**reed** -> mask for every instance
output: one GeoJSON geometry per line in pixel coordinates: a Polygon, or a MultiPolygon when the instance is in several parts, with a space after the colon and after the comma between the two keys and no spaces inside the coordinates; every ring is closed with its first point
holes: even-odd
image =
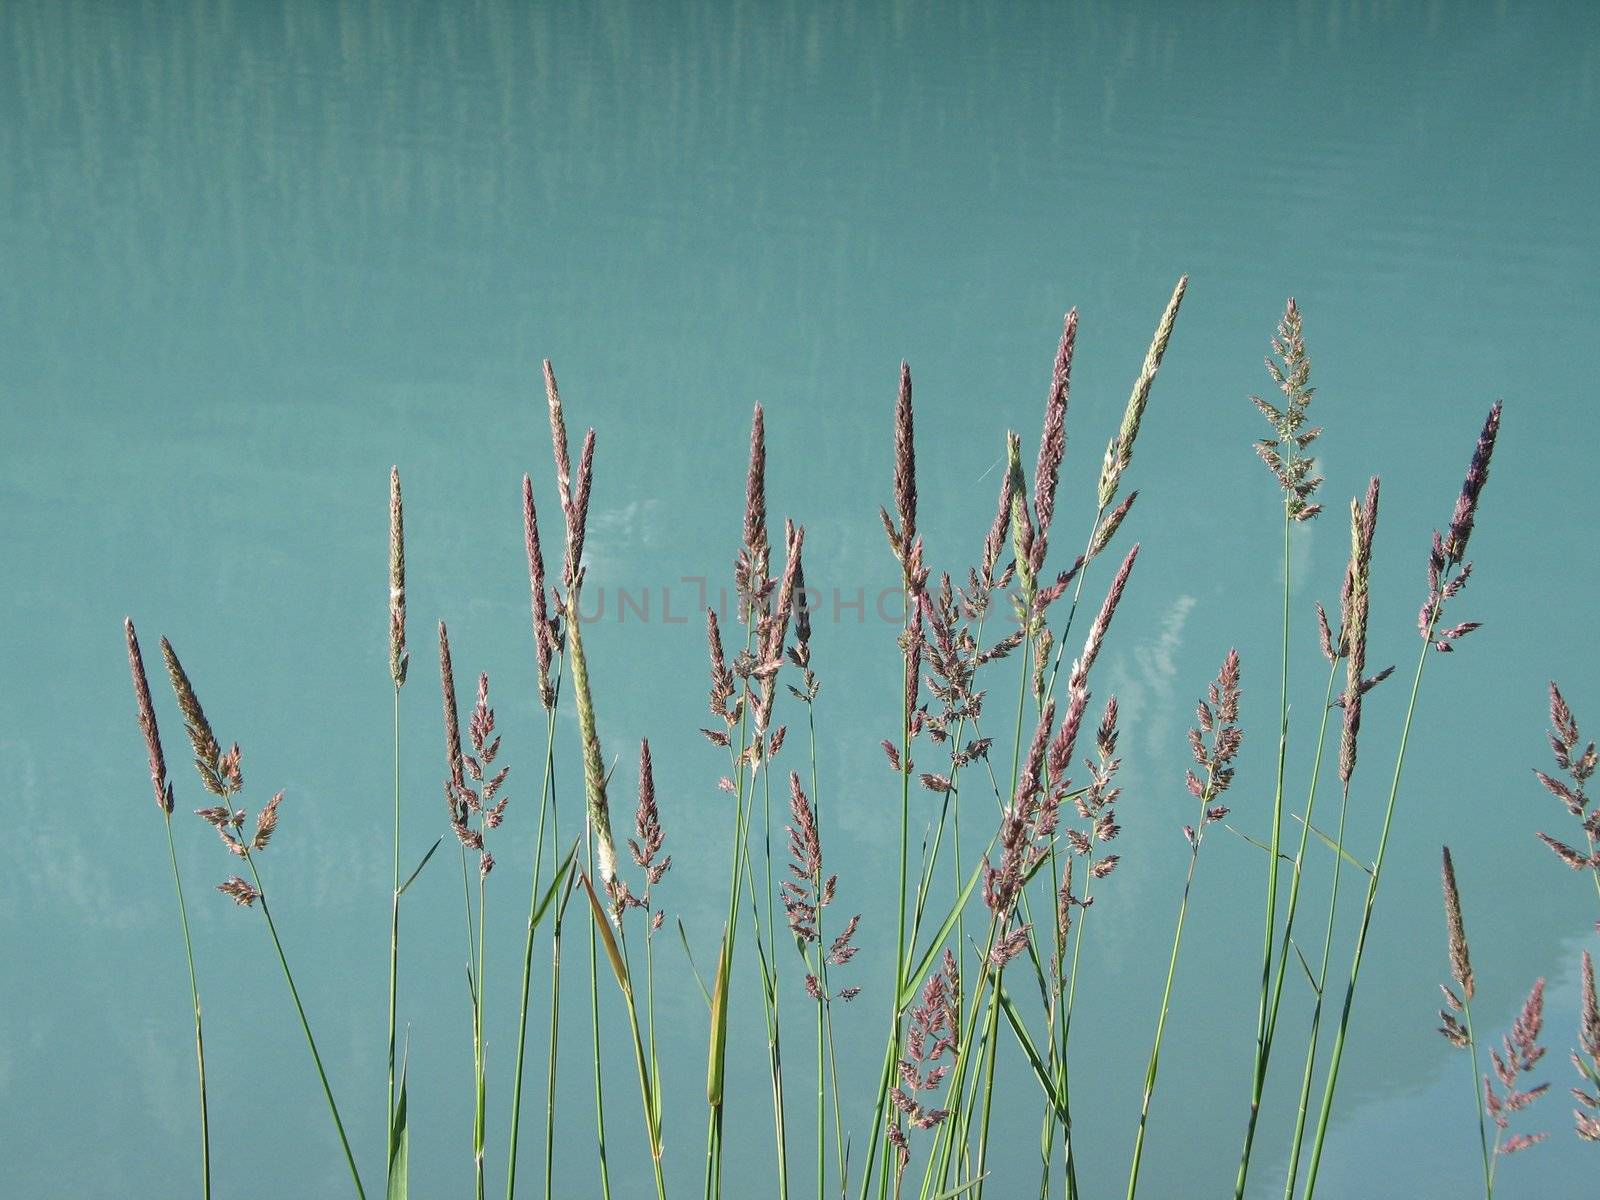
{"type": "MultiPolygon", "coordinates": [[[[1305,347],[1302,319],[1294,297],[1290,297],[1271,343],[1272,353],[1266,359],[1267,371],[1284,398],[1281,408],[1253,394],[1250,399],[1272,427],[1274,436],[1256,442],[1256,450],[1279,484],[1283,497],[1283,570],[1279,731],[1269,850],[1255,1053],[1252,1075],[1249,1117],[1235,1184],[1235,1200],[1243,1200],[1270,1057],[1277,1002],[1272,981],[1278,907],[1285,778],[1289,729],[1290,608],[1292,564],[1292,531],[1296,525],[1313,519],[1322,508],[1311,500],[1322,480],[1313,473],[1315,460],[1305,452],[1321,433],[1320,427],[1305,428],[1305,419],[1315,390],[1310,383],[1310,359],[1305,347]]],[[[1293,927],[1292,901],[1285,928],[1293,927]]],[[[1290,888],[1298,885],[1297,873],[1290,888]]]]}
{"type": "MultiPolygon", "coordinates": [[[[1358,981],[1393,822],[1408,743],[1429,650],[1452,652],[1457,641],[1479,627],[1474,621],[1440,628],[1445,608],[1469,580],[1472,567],[1465,555],[1499,430],[1501,405],[1495,402],[1479,435],[1446,533],[1435,532],[1428,559],[1428,592],[1417,619],[1421,642],[1375,857],[1367,873],[1366,891],[1338,1025],[1331,1051],[1303,1194],[1304,1200],[1313,1196],[1331,1114],[1358,981]]],[[[1361,682],[1347,690],[1346,724],[1353,768],[1354,732],[1359,725],[1359,706],[1353,719],[1348,702],[1359,698],[1364,686],[1361,682]]]]}
{"type": "MultiPolygon", "coordinates": [[[[524,1067],[527,1044],[527,1019],[532,980],[532,966],[540,898],[543,887],[542,871],[548,821],[552,858],[559,836],[555,802],[555,727],[564,659],[560,618],[551,612],[531,478],[524,474],[522,486],[525,546],[530,579],[531,615],[538,668],[539,698],[545,713],[545,754],[539,798],[539,814],[530,879],[529,917],[526,926],[517,1023],[517,1043],[513,1074],[507,1173],[507,1200],[515,1196],[524,1067]]],[[[553,1126],[559,1016],[559,934],[553,936],[552,990],[547,1072],[550,1091],[546,1123],[545,1168],[546,1195],[551,1193],[554,1141],[553,1126]]]]}
{"type": "Polygon", "coordinates": [[[1197,723],[1188,736],[1196,766],[1204,773],[1202,777],[1193,767],[1186,772],[1187,788],[1198,804],[1195,822],[1183,829],[1190,851],[1153,1043],[1145,1072],[1143,1095],[1126,1192],[1129,1200],[1136,1194],[1148,1119],[1157,1080],[1159,1061],[1199,852],[1208,826],[1225,818],[1229,809],[1217,802],[1231,784],[1234,772],[1232,763],[1243,741],[1243,730],[1239,727],[1240,669],[1238,651],[1230,650],[1206,697],[1197,704],[1197,723]]]}
{"type": "MultiPolygon", "coordinates": [[[[1315,1069],[1342,881],[1351,784],[1358,757],[1358,743],[1365,696],[1392,673],[1392,666],[1366,677],[1367,628],[1369,623],[1371,562],[1378,515],[1380,480],[1371,478],[1364,500],[1352,500],[1350,512],[1351,548],[1341,593],[1338,637],[1331,632],[1325,611],[1318,605],[1319,634],[1324,656],[1330,663],[1329,696],[1341,660],[1345,665],[1346,685],[1337,705],[1343,712],[1337,771],[1341,791],[1337,829],[1333,843],[1334,861],[1321,958],[1313,984],[1314,999],[1285,1183],[1285,1199],[1292,1197],[1296,1182],[1315,1069]]],[[[1311,830],[1329,709],[1326,700],[1291,887],[1291,919],[1295,909],[1308,835],[1311,830]]],[[[1282,945],[1268,1038],[1274,1035],[1289,946],[1288,932],[1282,945]]]]}
{"type": "Polygon", "coordinates": [[[1471,1003],[1475,993],[1475,985],[1452,857],[1448,846],[1442,848],[1442,886],[1451,977],[1455,987],[1440,985],[1446,1007],[1440,1010],[1440,1033],[1452,1047],[1469,1050],[1471,1063],[1471,1085],[1476,1107],[1483,1183],[1486,1200],[1493,1196],[1493,1173],[1484,1101],[1486,1091],[1481,1087],[1478,1046],[1473,1031],[1471,1003]]]}
{"type": "Polygon", "coordinates": [[[393,1187],[402,1186],[396,1175],[402,1128],[397,1118],[396,1075],[396,1016],[398,977],[399,913],[401,889],[401,785],[400,694],[408,673],[409,656],[406,646],[406,602],[403,504],[400,478],[397,466],[391,468],[389,513],[390,517],[389,557],[390,675],[393,686],[393,873],[391,903],[386,1055],[388,1094],[386,1113],[386,1177],[393,1187]]]}
{"type": "Polygon", "coordinates": [[[150,779],[157,806],[162,812],[184,946],[192,1005],[199,1104],[202,1194],[208,1200],[211,1194],[209,1111],[206,1077],[203,1026],[193,948],[181,875],[173,839],[171,818],[175,803],[173,786],[168,777],[160,736],[137,635],[131,619],[125,618],[124,627],[138,723],[147,749],[150,779]]]}
{"type": "Polygon", "coordinates": [[[247,811],[232,806],[243,785],[240,748],[236,743],[227,750],[222,750],[187,675],[168,639],[161,639],[161,649],[194,754],[194,762],[202,783],[221,803],[196,812],[216,830],[227,852],[243,860],[251,875],[249,882],[234,873],[216,887],[242,907],[260,906],[318,1076],[359,1200],[365,1200],[365,1192],[340,1113],[284,950],[254,857],[266,848],[276,829],[283,792],[276,793],[258,812],[251,835],[243,834],[247,811]]]}

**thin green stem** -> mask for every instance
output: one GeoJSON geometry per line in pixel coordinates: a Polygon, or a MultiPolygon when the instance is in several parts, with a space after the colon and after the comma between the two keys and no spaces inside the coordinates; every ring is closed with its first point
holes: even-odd
{"type": "Polygon", "coordinates": [[[209,1126],[202,1018],[191,938],[180,872],[173,839],[170,812],[164,812],[167,840],[184,943],[193,1010],[199,1098],[203,1197],[207,1200],[211,1197],[209,1126]]]}
{"type": "Polygon", "coordinates": [[[399,708],[400,686],[395,684],[393,700],[393,882],[391,900],[390,947],[387,1016],[387,1081],[388,1085],[386,1173],[392,1172],[398,1147],[394,1117],[396,1096],[395,1074],[396,1062],[396,1014],[400,880],[400,753],[399,708]]]}
{"type": "Polygon", "coordinates": [[[484,942],[486,925],[484,904],[486,877],[480,867],[479,883],[477,961],[476,971],[477,983],[475,1006],[476,1064],[476,1084],[474,1134],[475,1191],[477,1200],[483,1200],[485,1192],[484,1159],[486,1136],[486,1062],[483,1031],[484,1011],[483,1005],[485,968],[484,942]]]}
{"type": "Polygon", "coordinates": [[[1463,994],[1463,1015],[1471,1057],[1473,1091],[1476,1107],[1485,1194],[1486,1200],[1493,1200],[1493,1174],[1492,1159],[1487,1132],[1487,1121],[1485,1109],[1483,1078],[1480,1070],[1478,1045],[1474,1034],[1470,1008],[1470,999],[1463,994]]]}
{"type": "MultiPolygon", "coordinates": [[[[736,807],[732,842],[728,910],[725,926],[725,944],[719,959],[719,971],[723,963],[730,965],[724,984],[724,1003],[731,999],[732,978],[731,967],[738,924],[739,902],[743,880],[741,866],[747,845],[747,825],[744,756],[749,744],[749,719],[750,699],[747,688],[740,707],[738,751],[730,747],[730,772],[735,784],[736,807]]],[[[713,1200],[721,1195],[722,1126],[725,1107],[722,1096],[713,1100],[708,1096],[708,1119],[705,1188],[705,1200],[713,1200]]],[[[747,629],[746,651],[753,645],[753,629],[747,629]]],[[[725,1042],[721,1049],[712,1048],[725,1059],[725,1042]]],[[[716,1064],[716,1073],[721,1074],[723,1063],[716,1064]]]]}
{"type": "Polygon", "coordinates": [[[1411,728],[1423,673],[1438,617],[1439,605],[1435,605],[1434,613],[1428,624],[1419,656],[1398,749],[1394,773],[1381,832],[1377,854],[1369,874],[1364,904],[1338,1029],[1335,1036],[1306,1178],[1304,1200],[1311,1200],[1315,1187],[1348,1030],[1353,1001],[1390,833],[1411,728]]]}
{"type": "Polygon", "coordinates": [[[654,1088],[654,1078],[649,1066],[632,986],[632,973],[625,936],[620,919],[617,923],[617,936],[621,946],[625,978],[621,986],[629,1019],[641,1094],[641,1100],[652,1163],[655,1186],[658,1200],[665,1200],[666,1192],[661,1160],[662,1150],[659,1116],[654,1088]]]}
{"type": "MultiPolygon", "coordinates": [[[[599,1004],[597,944],[594,921],[589,921],[589,961],[590,1007],[594,1064],[594,1090],[596,1105],[596,1127],[598,1166],[603,1199],[611,1200],[606,1139],[603,1076],[601,1058],[601,1030],[599,1004]]],[[[585,836],[589,871],[593,872],[593,834],[587,823],[585,836]]]]}
{"type": "Polygon", "coordinates": [[[1349,788],[1347,784],[1342,790],[1340,809],[1335,841],[1336,851],[1322,954],[1315,984],[1315,997],[1308,1035],[1307,1048],[1291,1143],[1284,1193],[1285,1200],[1291,1200],[1297,1180],[1305,1126],[1309,1114],[1310,1093],[1314,1079],[1321,1022],[1341,887],[1343,862],[1342,854],[1348,815],[1349,788]]]}
{"type": "MultiPolygon", "coordinates": [[[[1271,997],[1274,937],[1276,933],[1280,851],[1289,713],[1288,691],[1289,673],[1292,521],[1289,506],[1285,502],[1283,526],[1283,568],[1281,669],[1280,680],[1280,722],[1270,843],[1265,921],[1263,929],[1262,956],[1256,1044],[1251,1084],[1251,1112],[1235,1185],[1235,1200],[1242,1200],[1248,1172],[1251,1146],[1264,1087],[1270,1052],[1269,1011],[1274,1007],[1271,997]]],[[[1294,878],[1298,884],[1298,866],[1294,878]]]]}
{"type": "Polygon", "coordinates": [[[1198,817],[1191,836],[1191,854],[1179,910],[1155,1034],[1146,1070],[1140,1116],[1137,1128],[1126,1195],[1128,1200],[1134,1200],[1141,1163],[1150,1107],[1156,1083],[1159,1059],[1186,919],[1188,905],[1207,816],[1207,809],[1212,797],[1212,784],[1215,768],[1207,770],[1207,781],[1200,798],[1198,817]]]}
{"type": "Polygon", "coordinates": [[[358,1197],[365,1200],[365,1193],[340,1114],[282,945],[253,858],[247,850],[244,857],[252,875],[258,895],[258,901],[265,919],[315,1066],[351,1175],[358,1197]]]}
{"type": "MultiPolygon", "coordinates": [[[[788,1192],[786,1113],[781,1058],[781,1029],[779,1017],[779,995],[778,962],[775,947],[770,961],[765,954],[761,955],[765,1005],[768,1011],[769,1043],[769,1069],[772,1085],[778,1190],[779,1200],[787,1200],[788,1192]]],[[[775,936],[772,875],[770,759],[766,731],[758,727],[757,736],[763,742],[761,754],[764,826],[765,891],[768,937],[775,936]]],[[[758,947],[763,943],[759,911],[753,906],[752,912],[758,947]]]]}
{"type": "MultiPolygon", "coordinates": [[[[522,1090],[532,963],[536,928],[535,919],[541,887],[546,818],[552,807],[552,793],[554,770],[554,740],[556,708],[559,700],[560,666],[558,661],[552,703],[547,712],[546,749],[534,861],[531,873],[530,899],[520,991],[517,1043],[514,1069],[507,1171],[507,1200],[513,1200],[516,1176],[522,1090]]],[[[554,1037],[551,1038],[551,1059],[555,1056],[554,1037]]],[[[553,1143],[553,1128],[549,1139],[553,1143]]],[[[547,1144],[547,1161],[550,1148],[547,1144]]]]}

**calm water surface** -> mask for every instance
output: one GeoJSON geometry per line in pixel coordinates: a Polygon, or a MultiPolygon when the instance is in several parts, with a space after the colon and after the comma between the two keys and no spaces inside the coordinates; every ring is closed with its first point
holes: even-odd
{"type": "MultiPolygon", "coordinates": [[[[715,952],[728,821],[718,755],[698,737],[705,689],[696,579],[726,580],[736,547],[749,408],[767,405],[771,510],[806,522],[808,576],[849,599],[896,582],[872,509],[889,498],[890,414],[900,358],[916,371],[924,520],[932,563],[964,571],[987,523],[1006,428],[1033,440],[1062,312],[1082,311],[1061,520],[1086,526],[1099,458],[1173,279],[1193,279],[1129,478],[1143,555],[1096,679],[1124,702],[1124,863],[1097,905],[1075,1033],[1075,1099],[1086,1195],[1112,1195],[1123,1177],[1185,853],[1184,728],[1228,645],[1244,655],[1247,736],[1232,819],[1259,837],[1271,802],[1280,574],[1277,493],[1251,452],[1267,337],[1290,292],[1307,313],[1329,513],[1296,543],[1291,782],[1305,780],[1322,680],[1310,605],[1338,598],[1345,498],[1384,476],[1371,659],[1411,663],[1429,530],[1446,520],[1475,431],[1492,399],[1506,398],[1505,428],[1473,549],[1480,570],[1457,610],[1486,628],[1429,671],[1323,1176],[1325,1196],[1462,1196],[1477,1186],[1466,1064],[1432,1032],[1445,959],[1435,873],[1439,843],[1455,846],[1480,981],[1479,1026],[1503,1030],[1535,976],[1550,978],[1548,1144],[1503,1166],[1504,1196],[1587,1195],[1597,1160],[1567,1132],[1578,952],[1595,939],[1593,894],[1532,839],[1567,819],[1527,773],[1544,759],[1544,682],[1561,678],[1581,720],[1599,724],[1594,485],[1600,21],[1589,4],[603,4],[36,4],[0,7],[0,511],[6,582],[0,593],[0,1092],[7,1196],[188,1195],[194,1155],[189,1021],[159,820],[148,801],[118,622],[177,643],[224,738],[241,740],[254,798],[288,790],[268,868],[283,930],[370,1182],[380,1153],[390,750],[384,495],[391,462],[406,475],[415,669],[402,701],[408,856],[440,833],[438,719],[427,640],[435,617],[450,620],[459,672],[493,671],[513,797],[489,900],[491,1104],[504,1111],[541,726],[534,706],[517,488],[524,469],[554,512],[536,361],[554,358],[574,422],[600,431],[588,575],[608,607],[589,639],[608,755],[651,737],[675,868],[661,894],[705,960],[715,952]],[[652,596],[648,617],[616,611],[616,589],[652,596]]],[[[259,922],[207,888],[229,865],[199,821],[179,819],[207,1010],[219,1196],[344,1195],[343,1168],[259,922]]],[[[1242,1133],[1264,860],[1222,830],[1206,844],[1145,1162],[1147,1196],[1222,1195],[1242,1133]]],[[[866,912],[855,976],[875,1004],[892,935],[894,789],[875,744],[898,727],[893,632],[867,604],[819,617],[821,787],[843,905],[866,912]]],[[[407,897],[403,1015],[410,1032],[416,1195],[463,1195],[470,1184],[470,1048],[452,864],[441,859],[407,897]]],[[[661,951],[669,1174],[676,1191],[699,1187],[705,1011],[672,942],[661,951]]],[[[730,1194],[767,1194],[771,1148],[758,1008],[736,1018],[730,1194]]],[[[1041,1102],[1014,1055],[997,1079],[997,1192],[1032,1188],[1041,1102]]],[[[1356,852],[1370,856],[1404,696],[1392,683],[1371,699],[1354,811],[1356,852]]],[[[563,1052],[574,1089],[559,1113],[561,1195],[594,1195],[585,1027],[574,1017],[563,1052]]],[[[1295,978],[1256,1181],[1275,1196],[1307,997],[1295,978]]],[[[646,1188],[631,1065],[620,1050],[607,1062],[617,1194],[646,1188]]],[[[867,1008],[840,1020],[842,1068],[859,1096],[873,1071],[881,1020],[867,1008]]],[[[202,803],[160,693],[182,811],[202,803]]],[[[804,1040],[791,1051],[797,1127],[809,1126],[804,1040]]],[[[561,778],[575,779],[574,732],[563,722],[561,778]]],[[[491,1126],[491,1187],[504,1164],[500,1118],[491,1126]]],[[[1306,893],[1319,903],[1331,864],[1319,854],[1306,893]]]]}

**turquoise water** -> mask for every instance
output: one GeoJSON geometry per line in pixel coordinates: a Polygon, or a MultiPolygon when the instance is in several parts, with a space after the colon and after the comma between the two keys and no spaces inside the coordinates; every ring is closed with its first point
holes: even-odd
{"type": "MultiPolygon", "coordinates": [[[[1074,1032],[1074,1112],[1086,1195],[1120,1189],[1187,850],[1184,733],[1194,700],[1231,644],[1245,662],[1245,747],[1229,821],[1261,837],[1268,823],[1278,671],[1279,499],[1249,444],[1266,430],[1245,397],[1270,386],[1259,362],[1287,294],[1303,305],[1316,385],[1328,513],[1297,540],[1291,797],[1307,774],[1323,676],[1311,604],[1333,604],[1346,550],[1343,504],[1375,472],[1385,480],[1374,584],[1372,663],[1409,669],[1431,528],[1446,521],[1478,426],[1491,401],[1505,399],[1504,429],[1473,546],[1479,572],[1454,611],[1486,625],[1426,680],[1323,1172],[1321,1196],[1471,1195],[1478,1176],[1468,1066],[1434,1032],[1437,982],[1447,976],[1437,855],[1453,846],[1475,954],[1480,1030],[1507,1027],[1536,976],[1550,978],[1541,1078],[1553,1083],[1522,1128],[1551,1130],[1551,1142],[1505,1162],[1503,1196],[1580,1196],[1596,1161],[1570,1134],[1577,957],[1596,946],[1594,894],[1533,839],[1567,827],[1527,768],[1546,765],[1544,682],[1560,679],[1589,735],[1600,727],[1591,420],[1597,354],[1600,22],[1587,4],[9,4],[0,9],[0,1191],[17,1196],[167,1196],[194,1193],[190,1020],[160,824],[145,783],[118,624],[131,613],[151,655],[164,632],[181,652],[224,740],[239,739],[254,803],[284,787],[283,825],[264,862],[283,932],[370,1186],[380,1174],[389,841],[390,687],[386,669],[386,472],[398,462],[406,484],[413,679],[401,697],[408,858],[444,831],[430,630],[447,619],[464,681],[492,675],[511,767],[500,870],[489,879],[490,1188],[502,1177],[504,1110],[543,721],[535,707],[517,488],[523,471],[555,514],[537,359],[554,358],[571,421],[598,431],[590,590],[607,597],[603,619],[588,628],[606,754],[626,796],[638,737],[650,736],[674,866],[660,893],[704,964],[715,954],[730,811],[705,723],[699,582],[727,580],[740,533],[745,442],[752,403],[764,403],[771,452],[769,504],[805,523],[810,582],[868,608],[828,611],[817,622],[826,853],[848,911],[865,911],[853,980],[868,989],[839,1022],[841,1068],[857,1097],[871,1086],[889,944],[897,794],[875,747],[899,725],[893,632],[869,598],[895,585],[874,507],[890,501],[890,417],[899,360],[916,377],[923,522],[931,563],[964,573],[990,517],[1007,427],[1030,459],[1062,311],[1082,312],[1061,510],[1070,545],[1088,523],[1101,452],[1175,277],[1192,280],[1128,479],[1143,554],[1099,667],[1096,694],[1124,703],[1123,864],[1097,902],[1074,1032]]],[[[341,1196],[345,1172],[260,921],[208,889],[232,864],[189,810],[204,802],[159,688],[206,1009],[219,1196],[341,1196]]],[[[1243,1126],[1259,950],[1263,856],[1220,828],[1206,841],[1145,1157],[1144,1195],[1225,1194],[1243,1126]]],[[[451,853],[406,896],[402,1017],[410,1031],[415,1195],[461,1195],[470,1187],[470,1038],[451,853]]],[[[674,937],[660,944],[667,1164],[677,1192],[699,1188],[705,1013],[674,937]]],[[[735,1024],[727,1178],[732,1195],[768,1195],[770,1120],[752,967],[735,1024]]],[[[1035,1182],[1040,1095],[1013,1052],[995,1095],[997,1178],[991,1195],[1030,1194],[1035,1182]]],[[[558,1192],[595,1196],[586,1029],[570,992],[562,1063],[572,1094],[562,1103],[558,1192]]],[[[1355,851],[1368,857],[1404,708],[1404,682],[1371,697],[1354,797],[1355,851]]],[[[1276,1195],[1306,1010],[1293,976],[1252,1194],[1276,1195]]],[[[631,1063],[620,1041],[606,1065],[616,1194],[649,1188],[631,1063]]],[[[790,1046],[795,1136],[809,1145],[809,1032],[790,1046]]],[[[576,731],[563,713],[562,820],[576,829],[576,731]]],[[[523,1171],[531,1182],[540,1154],[542,1008],[523,1171]]],[[[1319,853],[1306,887],[1320,909],[1330,856],[1319,853]]],[[[810,1149],[800,1149],[796,1187],[809,1188],[810,1149]]],[[[996,697],[1016,686],[1008,666],[991,678],[996,697]]]]}

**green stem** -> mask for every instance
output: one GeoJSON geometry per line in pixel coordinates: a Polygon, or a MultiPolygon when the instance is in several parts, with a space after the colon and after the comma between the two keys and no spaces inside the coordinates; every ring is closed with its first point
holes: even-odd
{"type": "Polygon", "coordinates": [[[1284,578],[1282,600],[1280,699],[1280,734],[1278,746],[1269,858],[1266,910],[1263,932],[1261,975],[1256,1042],[1251,1091],[1251,1114],[1244,1148],[1236,1177],[1235,1200],[1242,1200],[1247,1178],[1251,1145],[1264,1086],[1270,1050],[1269,1017],[1274,938],[1276,927],[1279,865],[1288,727],[1288,709],[1291,573],[1291,519],[1289,507],[1285,502],[1283,528],[1283,552],[1284,578]]]}
{"type": "Polygon", "coordinates": [[[203,1196],[207,1200],[211,1197],[209,1126],[202,1020],[196,973],[185,901],[173,838],[170,812],[164,812],[168,847],[185,949],[193,1010],[199,1098],[203,1196]]]}
{"type": "MultiPolygon", "coordinates": [[[[769,1038],[769,1068],[772,1084],[778,1192],[780,1200],[788,1200],[786,1116],[781,1059],[781,1029],[779,1019],[778,959],[775,946],[770,961],[762,954],[762,970],[765,1002],[768,1012],[769,1038]]],[[[764,829],[765,895],[767,911],[767,937],[775,936],[772,872],[770,761],[767,751],[769,744],[765,730],[758,728],[757,735],[761,742],[764,829]]],[[[752,914],[759,949],[762,939],[759,912],[753,907],[752,914]]]]}
{"type": "Polygon", "coordinates": [[[1315,998],[1308,1036],[1307,1051],[1297,1105],[1284,1193],[1285,1200],[1291,1200],[1297,1180],[1305,1126],[1308,1116],[1311,1090],[1314,1078],[1320,1034],[1320,1026],[1337,915],[1343,864],[1342,854],[1348,815],[1349,788],[1347,784],[1342,790],[1340,810],[1335,842],[1336,850],[1323,948],[1315,986],[1315,998]]]}
{"type": "MultiPolygon", "coordinates": [[[[484,906],[486,877],[480,868],[479,877],[477,963],[476,970],[477,982],[475,1006],[475,1038],[476,1086],[474,1132],[475,1192],[477,1200],[485,1200],[484,1157],[486,1134],[486,1063],[483,1030],[484,1011],[483,1007],[485,962],[484,945],[486,923],[484,906]]],[[[480,825],[480,831],[488,826],[480,825]]]]}
{"type": "Polygon", "coordinates": [[[398,954],[398,928],[400,885],[400,754],[399,709],[400,686],[395,684],[393,701],[393,884],[392,888],[387,1023],[387,1067],[388,1101],[386,1125],[387,1142],[386,1163],[387,1171],[392,1173],[397,1149],[397,1133],[394,1120],[396,1093],[395,1078],[396,1056],[396,1009],[398,954]]]}
{"type": "MultiPolygon", "coordinates": [[[[1303,822],[1291,871],[1285,925],[1281,938],[1263,1040],[1258,1045],[1258,1061],[1252,1087],[1251,1104],[1236,1182],[1236,1200],[1242,1200],[1254,1138],[1258,1128],[1266,1076],[1272,1050],[1290,953],[1294,948],[1292,940],[1306,850],[1313,822],[1334,686],[1339,661],[1337,656],[1330,666],[1303,822]]],[[[1338,843],[1341,849],[1347,808],[1341,807],[1338,843]]],[[[1320,1014],[1320,981],[1316,1004],[1320,1014]]],[[[1326,964],[1327,945],[1325,941],[1324,960],[1326,964]]],[[[1335,873],[1339,870],[1336,854],[1335,873]]]]}
{"type": "Polygon", "coordinates": [[[1191,840],[1191,855],[1181,900],[1155,1034],[1146,1070],[1140,1117],[1137,1128],[1126,1195],[1128,1200],[1134,1200],[1141,1161],[1150,1107],[1156,1083],[1159,1059],[1186,919],[1187,909],[1206,820],[1207,807],[1212,796],[1212,781],[1215,771],[1209,768],[1207,782],[1202,791],[1198,817],[1191,840]]]}
{"type": "Polygon", "coordinates": [[[998,1058],[996,1041],[998,1027],[999,989],[998,982],[990,991],[985,1040],[990,1047],[985,1067],[984,1081],[982,1087],[982,1100],[976,1176],[977,1180],[976,1197],[981,1200],[985,1185],[987,1149],[996,1064],[998,1058]]]}
{"type": "Polygon", "coordinates": [[[661,1160],[662,1154],[661,1134],[655,1097],[653,1076],[648,1063],[631,981],[632,973],[622,923],[617,921],[617,935],[623,955],[625,979],[622,990],[629,1018],[641,1095],[642,1106],[651,1157],[654,1180],[658,1200],[667,1200],[661,1160]]]}
{"type": "Polygon", "coordinates": [[[365,1200],[365,1193],[347,1136],[319,1053],[282,946],[253,857],[247,851],[244,856],[257,890],[262,913],[265,919],[315,1066],[351,1175],[358,1197],[365,1200]]]}
{"type": "MultiPolygon", "coordinates": [[[[736,802],[728,910],[725,926],[725,946],[719,958],[719,965],[725,961],[730,967],[724,985],[724,1001],[731,999],[732,979],[731,964],[733,957],[743,876],[741,866],[747,844],[747,828],[744,755],[748,747],[750,699],[747,688],[741,706],[739,743],[736,753],[730,745],[731,775],[735,783],[736,802]]],[[[721,1195],[721,1162],[723,1146],[722,1128],[725,1105],[720,1097],[716,1102],[708,1104],[707,1150],[704,1194],[707,1200],[714,1200],[721,1195]]],[[[747,629],[746,652],[753,646],[753,630],[747,629]]],[[[725,1044],[719,1052],[725,1058],[725,1044]]],[[[718,1062],[718,1074],[723,1066],[718,1062]]]]}
{"type": "MultiPolygon", "coordinates": [[[[906,926],[909,827],[910,733],[910,711],[906,676],[910,668],[910,660],[907,654],[901,676],[902,720],[900,755],[901,794],[899,833],[896,941],[892,975],[890,1036],[887,1045],[868,1142],[869,1155],[862,1179],[861,1198],[867,1197],[879,1144],[887,1137],[884,1116],[902,1029],[902,1012],[899,1000],[904,984],[903,974],[907,967],[906,926]]],[[[889,1177],[889,1153],[885,1146],[879,1176],[879,1196],[887,1195],[889,1177]]]]}
{"type": "MultiPolygon", "coordinates": [[[[589,980],[590,986],[592,1041],[594,1056],[594,1090],[596,1105],[596,1126],[598,1165],[603,1199],[611,1200],[606,1140],[603,1077],[601,1062],[601,1034],[597,964],[597,946],[594,922],[589,921],[589,980]]],[[[588,870],[593,871],[592,829],[586,823],[586,838],[588,857],[588,870]]]]}
{"type": "MultiPolygon", "coordinates": [[[[532,963],[536,928],[535,917],[540,893],[546,817],[552,806],[552,790],[554,766],[554,741],[556,706],[559,700],[560,666],[558,661],[554,697],[547,713],[546,750],[543,778],[540,795],[540,811],[530,893],[530,900],[520,992],[517,1043],[513,1081],[506,1196],[508,1200],[513,1200],[516,1176],[522,1090],[532,963]]],[[[552,1037],[551,1054],[553,1060],[555,1049],[552,1037]]],[[[547,1164],[550,1148],[547,1144],[547,1164]]]]}
{"type": "Polygon", "coordinates": [[[1438,618],[1437,604],[1423,639],[1404,722],[1376,857],[1369,875],[1364,904],[1338,1029],[1334,1041],[1307,1173],[1304,1200],[1311,1200],[1315,1187],[1348,1030],[1353,1001],[1390,833],[1411,728],[1421,681],[1438,618]]]}
{"type": "Polygon", "coordinates": [[[1484,1099],[1483,1078],[1480,1072],[1478,1047],[1473,1030],[1469,999],[1463,994],[1463,1012],[1471,1057],[1473,1090],[1476,1106],[1485,1195],[1486,1200],[1493,1200],[1493,1177],[1492,1160],[1489,1144],[1484,1099]]]}

